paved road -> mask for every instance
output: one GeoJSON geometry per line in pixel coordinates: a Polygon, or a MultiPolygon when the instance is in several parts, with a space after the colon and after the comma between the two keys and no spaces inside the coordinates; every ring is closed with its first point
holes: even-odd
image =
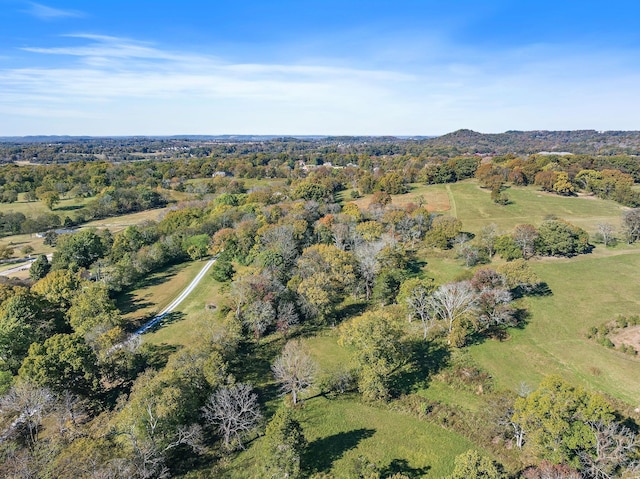
{"type": "MultiPolygon", "coordinates": [[[[18,273],[18,272],[30,269],[32,264],[37,258],[37,256],[31,258],[25,259],[26,263],[22,263],[19,265],[13,268],[0,272],[0,276],[9,276],[18,273]]],[[[51,262],[53,255],[51,254],[46,255],[49,262],[51,262]]]]}
{"type": "Polygon", "coordinates": [[[198,274],[182,293],[162,311],[151,320],[133,333],[132,338],[141,335],[162,321],[165,316],[176,308],[195,288],[199,283],[215,261],[215,257],[214,259],[209,260],[198,274]]]}

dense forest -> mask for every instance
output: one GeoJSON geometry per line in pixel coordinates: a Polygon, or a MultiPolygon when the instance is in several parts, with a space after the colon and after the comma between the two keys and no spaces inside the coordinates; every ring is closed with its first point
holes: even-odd
{"type": "MultiPolygon", "coordinates": [[[[58,138],[8,139],[0,144],[0,224],[4,258],[19,255],[10,247],[17,235],[41,233],[53,256],[39,250],[26,279],[3,279],[0,294],[0,476],[15,478],[305,477],[402,478],[416,477],[559,478],[639,477],[640,461],[637,415],[628,401],[553,373],[515,390],[502,388],[471,358],[470,347],[485,343],[501,344],[536,320],[529,306],[555,293],[532,265],[536,262],[572,261],[621,244],[633,248],[640,237],[639,132],[512,132],[487,136],[464,130],[437,138],[400,139],[390,138],[58,138]],[[145,320],[133,320],[116,305],[131,307],[135,291],[154,273],[211,258],[215,260],[208,276],[217,299],[214,308],[205,308],[192,318],[198,334],[186,345],[152,343],[137,333],[145,320]],[[363,428],[323,441],[311,418],[325,408],[352,407],[417,422],[454,442],[455,457],[442,466],[412,463],[400,456],[384,463],[380,452],[340,462],[344,453],[375,434],[363,428]],[[441,211],[416,188],[469,184],[496,212],[511,211],[528,191],[545,198],[606,202],[620,208],[619,227],[600,218],[595,232],[551,213],[536,223],[525,214],[509,229],[488,221],[473,229],[460,219],[460,211],[441,211]],[[163,208],[162,216],[120,228],[82,227],[90,221],[163,208]],[[477,406],[469,410],[424,394],[434,383],[447,385],[477,406]],[[449,276],[431,269],[441,258],[456,264],[458,273],[449,276]],[[75,232],[53,232],[64,224],[75,232]],[[326,341],[331,354],[317,352],[326,341]]],[[[613,327],[607,324],[590,332],[594,347],[602,347],[613,327]]],[[[638,352],[628,345],[613,351],[634,362],[638,352]]],[[[638,325],[631,311],[619,329],[638,325]]],[[[184,316],[164,318],[167,324],[185,322],[184,316]]]]}

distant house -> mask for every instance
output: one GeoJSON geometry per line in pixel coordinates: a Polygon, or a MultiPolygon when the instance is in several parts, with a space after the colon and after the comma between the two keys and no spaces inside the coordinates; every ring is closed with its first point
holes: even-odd
{"type": "Polygon", "coordinates": [[[231,173],[223,171],[217,171],[212,174],[212,177],[222,177],[233,176],[231,173]]]}

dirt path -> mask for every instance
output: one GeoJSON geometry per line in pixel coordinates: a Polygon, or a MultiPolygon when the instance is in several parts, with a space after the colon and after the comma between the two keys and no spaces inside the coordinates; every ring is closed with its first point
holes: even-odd
{"type": "Polygon", "coordinates": [[[457,210],[454,196],[452,192],[449,184],[446,184],[446,190],[449,198],[450,208],[450,215],[457,218],[457,210]]]}

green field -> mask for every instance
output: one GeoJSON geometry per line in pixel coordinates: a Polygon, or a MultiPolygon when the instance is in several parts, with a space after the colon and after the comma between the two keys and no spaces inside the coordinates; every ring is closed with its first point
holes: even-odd
{"type": "MultiPolygon", "coordinates": [[[[204,266],[204,262],[188,262],[168,267],[151,274],[137,285],[136,289],[121,295],[116,299],[117,306],[123,312],[125,321],[142,322],[151,318],[168,306],[193,279],[204,266]]],[[[195,294],[185,300],[180,306],[187,307],[194,300],[195,294]]]]}
{"type": "MultiPolygon", "coordinates": [[[[332,473],[335,478],[359,478],[354,473],[354,465],[360,456],[386,472],[402,472],[412,477],[441,478],[451,473],[455,456],[475,446],[459,435],[401,413],[367,405],[356,399],[329,399],[317,397],[305,402],[298,413],[309,447],[303,461],[309,472],[323,471],[332,473]]],[[[261,441],[257,440],[243,453],[236,457],[222,477],[232,479],[265,477],[258,462],[261,441]]]]}
{"type": "MultiPolygon", "coordinates": [[[[196,343],[201,334],[199,330],[200,319],[207,305],[217,305],[221,298],[219,290],[220,284],[213,279],[210,274],[206,274],[188,298],[183,301],[174,311],[172,320],[157,330],[145,335],[145,341],[154,344],[169,344],[179,346],[186,346],[196,343]]],[[[184,276],[180,278],[180,284],[174,284],[179,278],[173,279],[153,290],[147,290],[150,298],[154,297],[156,291],[167,291],[169,287],[176,289],[173,298],[180,293],[198,273],[205,263],[201,262],[193,262],[188,269],[183,270],[184,276]]]]}
{"type": "Polygon", "coordinates": [[[159,221],[168,210],[169,212],[169,207],[154,209],[133,213],[96,220],[85,223],[82,227],[108,228],[113,234],[123,229],[128,226],[140,224],[146,221],[159,221]]]}
{"type": "Polygon", "coordinates": [[[588,329],[620,315],[640,314],[640,284],[638,277],[640,254],[634,253],[607,257],[588,256],[566,260],[551,260],[531,263],[542,280],[548,283],[553,295],[527,299],[527,305],[531,316],[527,325],[521,330],[512,330],[510,339],[505,342],[489,341],[471,348],[474,358],[493,375],[500,386],[514,390],[522,380],[533,387],[546,374],[558,373],[571,380],[621,399],[633,406],[640,406],[640,359],[604,347],[584,337],[588,329]]]}
{"type": "Polygon", "coordinates": [[[465,231],[479,232],[485,224],[494,223],[503,231],[508,231],[518,224],[527,223],[538,225],[549,215],[554,215],[578,226],[591,233],[596,232],[598,222],[608,222],[619,228],[621,215],[626,208],[612,201],[598,199],[594,197],[565,197],[539,191],[537,187],[513,187],[506,190],[506,194],[512,203],[504,206],[493,203],[488,190],[479,188],[475,181],[466,181],[448,185],[455,200],[455,208],[458,218],[462,221],[465,231]]]}
{"type": "MultiPolygon", "coordinates": [[[[308,473],[327,472],[338,478],[359,478],[354,472],[355,465],[361,457],[374,464],[386,474],[401,472],[413,477],[440,478],[452,472],[455,456],[476,446],[459,434],[401,412],[391,410],[382,404],[366,404],[353,394],[329,398],[318,394],[318,390],[312,390],[296,413],[302,425],[309,444],[303,463],[308,473]]],[[[305,341],[312,355],[317,362],[322,375],[341,370],[350,365],[351,350],[337,345],[337,336],[334,331],[325,331],[317,335],[308,337],[305,341]]],[[[261,443],[259,439],[250,444],[247,450],[236,456],[223,477],[231,479],[264,477],[259,463],[261,443]]],[[[254,384],[264,389],[273,384],[272,376],[265,370],[266,376],[257,376],[254,384]]],[[[276,397],[270,399],[267,409],[271,411],[278,407],[282,400],[276,397]]],[[[263,348],[274,342],[265,340],[263,348]]]]}
{"type": "Polygon", "coordinates": [[[67,216],[74,218],[76,215],[91,198],[64,198],[55,206],[53,210],[49,210],[42,201],[35,201],[29,202],[24,199],[24,193],[18,195],[18,201],[13,203],[0,203],[0,213],[6,213],[11,212],[22,213],[27,216],[37,216],[46,213],[54,213],[63,217],[67,216]]]}

